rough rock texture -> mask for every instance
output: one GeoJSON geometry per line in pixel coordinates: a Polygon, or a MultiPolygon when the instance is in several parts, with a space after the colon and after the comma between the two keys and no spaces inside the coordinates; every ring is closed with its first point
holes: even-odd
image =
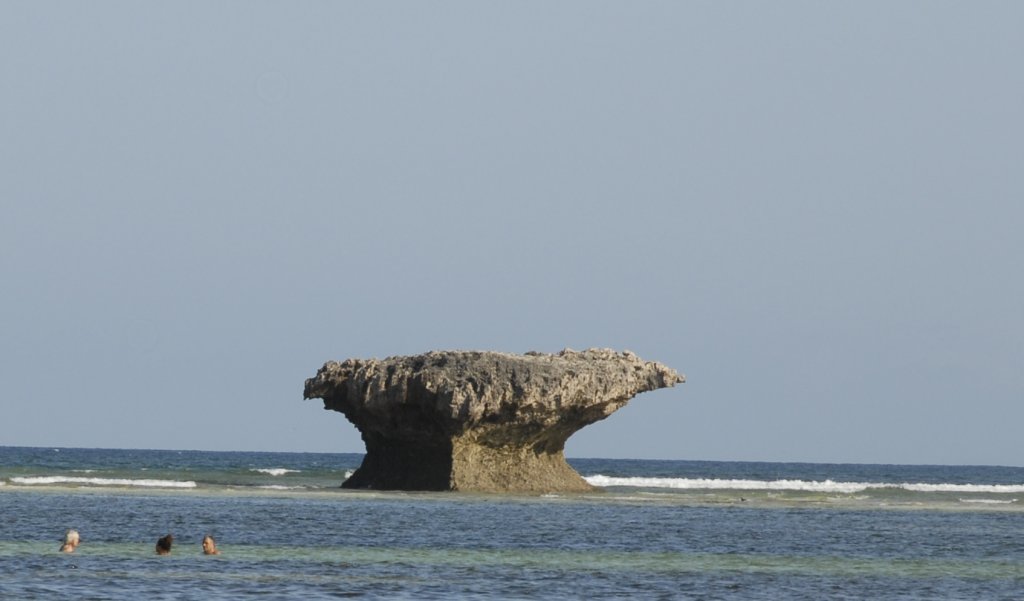
{"type": "Polygon", "coordinates": [[[597,348],[579,352],[567,349],[557,354],[529,353],[522,355],[492,352],[436,351],[419,355],[326,363],[305,385],[304,398],[323,398],[325,409],[342,412],[361,432],[367,452],[361,467],[344,483],[343,487],[402,490],[448,490],[502,492],[584,491],[593,488],[565,462],[563,451],[567,438],[579,429],[604,418],[626,404],[636,394],[685,382],[683,376],[662,364],[643,361],[634,354],[597,348]]]}

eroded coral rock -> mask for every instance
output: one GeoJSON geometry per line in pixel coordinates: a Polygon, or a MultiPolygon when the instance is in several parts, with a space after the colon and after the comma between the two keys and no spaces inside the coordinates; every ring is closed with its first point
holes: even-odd
{"type": "Polygon", "coordinates": [[[360,431],[367,450],[362,466],[344,483],[343,487],[402,490],[450,490],[500,492],[566,492],[592,489],[565,461],[563,451],[566,439],[579,429],[609,416],[639,393],[672,386],[685,381],[679,373],[659,363],[644,361],[632,353],[597,348],[579,352],[568,349],[556,354],[530,352],[524,355],[474,351],[435,351],[419,355],[328,362],[305,385],[304,398],[322,398],[326,409],[342,412],[360,431]]]}

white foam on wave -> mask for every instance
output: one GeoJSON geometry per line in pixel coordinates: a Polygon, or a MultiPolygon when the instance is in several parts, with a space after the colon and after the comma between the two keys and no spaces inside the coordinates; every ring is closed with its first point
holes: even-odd
{"type": "Polygon", "coordinates": [[[280,476],[284,475],[288,473],[297,473],[302,470],[298,470],[283,468],[251,468],[250,471],[267,474],[273,476],[280,476]]]}
{"type": "Polygon", "coordinates": [[[595,486],[604,487],[617,486],[647,488],[662,488],[682,490],[736,490],[793,491],[852,494],[872,489],[901,489],[914,492],[979,492],[1001,494],[1024,493],[1024,485],[962,484],[942,483],[938,484],[908,483],[837,482],[832,480],[812,481],[783,479],[777,480],[674,478],[612,477],[601,475],[585,476],[586,481],[595,486]]]}
{"type": "Polygon", "coordinates": [[[590,484],[601,487],[620,486],[647,488],[665,488],[685,490],[749,490],[835,492],[852,493],[861,492],[871,485],[865,483],[824,481],[778,480],[772,481],[737,479],[654,478],[631,477],[611,477],[599,475],[585,477],[590,484]]]}
{"type": "Polygon", "coordinates": [[[295,490],[306,489],[302,486],[296,486],[274,485],[262,485],[257,487],[261,489],[276,490],[295,490]]]}
{"type": "Polygon", "coordinates": [[[160,480],[152,479],[91,478],[87,477],[58,476],[39,476],[35,477],[14,477],[10,478],[11,483],[25,485],[79,484],[83,485],[106,486],[147,487],[172,488],[194,488],[198,485],[193,481],[160,480]]]}
{"type": "Polygon", "coordinates": [[[961,498],[957,500],[962,503],[990,504],[1012,504],[1018,501],[1016,498],[1004,500],[1000,499],[986,499],[982,498],[974,499],[967,499],[961,498]]]}
{"type": "Polygon", "coordinates": [[[968,484],[925,484],[923,483],[911,484],[906,483],[898,486],[907,490],[918,492],[981,492],[1011,494],[1014,493],[1024,493],[1024,484],[1020,485],[990,485],[968,484]]]}

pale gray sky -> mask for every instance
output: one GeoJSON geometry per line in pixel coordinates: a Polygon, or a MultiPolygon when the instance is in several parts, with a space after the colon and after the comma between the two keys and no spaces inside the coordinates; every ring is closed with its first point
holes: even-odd
{"type": "Polygon", "coordinates": [[[1024,366],[1024,4],[1016,2],[303,2],[0,2],[0,445],[359,452],[363,443],[342,415],[301,400],[303,383],[324,361],[459,348],[517,352],[598,346],[629,350],[688,374],[684,386],[638,396],[628,407],[571,438],[566,453],[576,457],[1023,464],[1024,366]]]}

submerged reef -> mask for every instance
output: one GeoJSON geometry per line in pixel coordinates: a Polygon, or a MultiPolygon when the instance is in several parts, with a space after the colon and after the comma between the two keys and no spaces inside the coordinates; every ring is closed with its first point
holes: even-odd
{"type": "Polygon", "coordinates": [[[686,378],[660,363],[643,361],[633,353],[599,349],[576,351],[567,349],[555,354],[531,352],[524,355],[477,351],[435,351],[417,355],[327,362],[305,385],[304,398],[322,398],[325,409],[342,412],[359,430],[367,448],[363,463],[342,487],[390,490],[440,490],[532,493],[585,491],[593,488],[566,463],[563,452],[566,440],[579,429],[609,416],[639,393],[673,386],[686,378]]]}

